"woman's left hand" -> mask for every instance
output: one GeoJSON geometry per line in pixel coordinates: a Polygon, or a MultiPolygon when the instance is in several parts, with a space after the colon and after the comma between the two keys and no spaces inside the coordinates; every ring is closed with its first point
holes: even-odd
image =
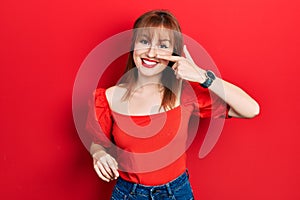
{"type": "Polygon", "coordinates": [[[186,57],[180,56],[175,56],[169,55],[171,56],[161,55],[157,55],[157,58],[170,61],[176,63],[172,66],[172,70],[173,69],[177,79],[182,79],[190,81],[195,82],[203,83],[206,79],[205,74],[205,70],[201,69],[200,67],[196,65],[187,49],[185,45],[184,44],[183,51],[186,57]]]}

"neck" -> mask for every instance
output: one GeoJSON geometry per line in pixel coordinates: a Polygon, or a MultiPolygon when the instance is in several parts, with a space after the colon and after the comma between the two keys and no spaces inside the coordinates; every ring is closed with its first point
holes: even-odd
{"type": "Polygon", "coordinates": [[[161,83],[161,78],[162,74],[157,74],[159,75],[149,77],[147,76],[143,76],[143,75],[139,73],[138,76],[137,83],[136,81],[135,88],[139,90],[144,88],[147,87],[147,89],[152,88],[152,87],[158,89],[156,88],[161,88],[162,84],[161,83]]]}

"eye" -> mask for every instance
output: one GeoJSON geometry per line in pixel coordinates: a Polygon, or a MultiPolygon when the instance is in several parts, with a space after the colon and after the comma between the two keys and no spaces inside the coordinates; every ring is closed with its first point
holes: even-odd
{"type": "Polygon", "coordinates": [[[166,49],[169,47],[167,45],[163,44],[162,44],[158,47],[166,49]]]}
{"type": "Polygon", "coordinates": [[[147,40],[143,39],[139,41],[141,42],[139,43],[143,44],[148,45],[149,43],[147,40]]]}

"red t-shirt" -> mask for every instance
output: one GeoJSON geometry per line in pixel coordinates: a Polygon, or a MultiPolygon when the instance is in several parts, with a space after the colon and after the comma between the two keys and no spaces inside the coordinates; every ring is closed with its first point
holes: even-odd
{"type": "Polygon", "coordinates": [[[94,142],[99,144],[109,149],[113,149],[112,153],[118,162],[119,172],[121,177],[128,181],[145,185],[159,185],[164,184],[176,178],[186,170],[186,159],[185,150],[187,149],[186,142],[188,138],[189,120],[193,114],[202,118],[209,118],[228,117],[228,111],[229,107],[224,101],[214,94],[209,92],[209,90],[202,87],[197,83],[184,81],[180,101],[180,105],[168,111],[155,114],[140,116],[131,116],[115,112],[110,109],[105,93],[106,89],[98,88],[95,93],[95,122],[97,122],[99,128],[92,124],[91,118],[89,118],[87,128],[91,131],[94,136],[94,142]]]}

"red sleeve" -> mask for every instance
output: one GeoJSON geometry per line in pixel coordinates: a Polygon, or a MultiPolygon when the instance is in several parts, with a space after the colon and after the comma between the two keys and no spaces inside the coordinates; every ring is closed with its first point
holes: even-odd
{"type": "Polygon", "coordinates": [[[110,147],[112,143],[113,139],[111,131],[112,129],[113,119],[112,121],[111,111],[108,104],[105,93],[106,90],[102,88],[98,88],[94,93],[94,103],[91,102],[89,106],[89,111],[87,120],[86,127],[89,133],[91,133],[93,140],[93,142],[101,145],[106,148],[110,147]]]}
{"type": "Polygon", "coordinates": [[[194,107],[193,111],[193,115],[199,116],[201,118],[229,118],[228,114],[229,108],[230,108],[228,104],[215,94],[211,92],[207,88],[203,88],[199,83],[187,81],[183,82],[183,95],[182,93],[184,103],[194,107]]]}

